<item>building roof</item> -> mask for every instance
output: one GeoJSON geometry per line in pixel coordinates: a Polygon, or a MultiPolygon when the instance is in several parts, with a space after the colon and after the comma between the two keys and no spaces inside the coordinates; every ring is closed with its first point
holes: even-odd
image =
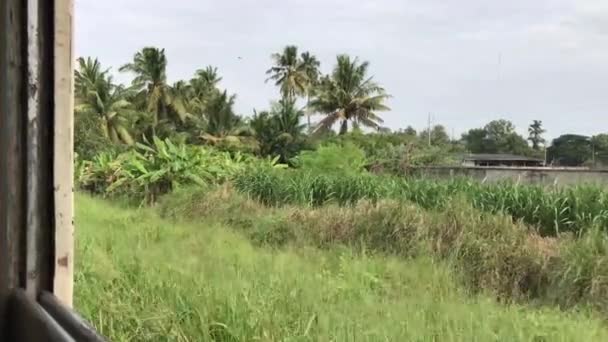
{"type": "Polygon", "coordinates": [[[544,162],[544,160],[542,159],[535,158],[523,156],[508,154],[467,154],[462,157],[466,161],[508,161],[515,162],[519,161],[528,162],[544,162]]]}

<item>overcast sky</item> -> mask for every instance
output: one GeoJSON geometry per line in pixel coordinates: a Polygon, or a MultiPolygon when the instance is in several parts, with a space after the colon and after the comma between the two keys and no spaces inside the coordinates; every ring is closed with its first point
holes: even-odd
{"type": "MultiPolygon", "coordinates": [[[[426,125],[427,113],[433,112],[435,123],[443,124],[457,135],[470,128],[481,126],[492,119],[505,118],[513,121],[522,134],[533,119],[543,120],[550,137],[569,132],[592,134],[608,131],[608,0],[282,0],[76,0],[76,52],[78,56],[96,56],[104,65],[116,68],[132,59],[135,51],[145,46],[165,47],[169,62],[168,75],[171,81],[190,78],[195,70],[210,64],[218,67],[223,78],[221,86],[238,95],[236,108],[240,114],[250,115],[253,108],[264,109],[279,93],[271,84],[265,84],[265,71],[271,63],[270,54],[291,43],[318,56],[324,72],[331,71],[337,54],[347,53],[371,62],[370,71],[393,97],[388,104],[393,110],[382,115],[388,127],[395,129],[411,125],[420,130],[426,125]]],[[[117,78],[128,82],[127,74],[117,78]]]]}

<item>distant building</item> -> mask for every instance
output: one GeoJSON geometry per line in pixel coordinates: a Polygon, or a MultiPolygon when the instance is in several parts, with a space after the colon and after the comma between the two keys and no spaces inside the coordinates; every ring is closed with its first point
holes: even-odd
{"type": "Polygon", "coordinates": [[[545,166],[545,162],[543,159],[507,154],[468,154],[463,156],[462,163],[463,166],[491,167],[540,167],[545,166]]]}

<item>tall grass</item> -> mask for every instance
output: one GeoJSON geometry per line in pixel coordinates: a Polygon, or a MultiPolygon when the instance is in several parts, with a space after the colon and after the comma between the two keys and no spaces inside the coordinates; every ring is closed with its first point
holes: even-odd
{"type": "Polygon", "coordinates": [[[254,170],[237,175],[234,183],[238,190],[268,205],[294,204],[316,206],[331,202],[341,205],[351,205],[361,200],[377,201],[384,198],[390,198],[411,201],[427,209],[442,209],[455,198],[460,197],[464,198],[476,208],[492,213],[504,213],[535,227],[544,235],[554,235],[560,232],[572,232],[577,233],[591,226],[608,228],[608,191],[598,187],[583,185],[566,188],[551,188],[529,185],[520,185],[512,183],[486,184],[464,179],[441,181],[410,178],[383,177],[366,174],[315,174],[307,172],[285,170],[274,172],[254,170]]]}
{"type": "MultiPolygon", "coordinates": [[[[76,307],[105,335],[115,341],[433,341],[607,341],[608,331],[602,322],[586,312],[565,313],[552,309],[537,309],[520,305],[501,305],[485,295],[472,296],[458,285],[459,276],[444,264],[421,257],[408,260],[396,257],[366,254],[336,244],[323,250],[295,246],[278,249],[256,247],[229,228],[240,228],[228,223],[230,210],[236,210],[248,201],[216,201],[231,194],[224,192],[208,197],[209,203],[192,204],[189,209],[205,210],[206,216],[191,212],[197,223],[178,223],[160,219],[152,209],[128,210],[80,195],[77,201],[76,307]]],[[[286,209],[262,208],[250,203],[243,209],[253,214],[250,218],[255,221],[265,212],[280,213],[286,209]]],[[[205,198],[200,194],[189,198],[205,198]]]]}
{"type": "Polygon", "coordinates": [[[214,220],[239,230],[257,245],[276,247],[301,247],[314,246],[328,251],[341,245],[368,253],[397,256],[406,259],[431,256],[449,263],[461,276],[460,280],[472,291],[490,293],[504,301],[530,301],[564,308],[582,304],[592,306],[608,315],[608,306],[604,305],[608,292],[608,235],[595,228],[576,239],[571,236],[543,237],[529,231],[523,222],[515,222],[507,215],[482,212],[461,201],[452,201],[441,212],[425,210],[409,202],[390,200],[381,200],[377,202],[361,201],[351,206],[328,205],[317,207],[285,206],[269,207],[231,191],[230,186],[216,190],[199,190],[181,191],[163,199],[159,208],[162,216],[181,222],[199,222],[201,218],[214,220]]]}

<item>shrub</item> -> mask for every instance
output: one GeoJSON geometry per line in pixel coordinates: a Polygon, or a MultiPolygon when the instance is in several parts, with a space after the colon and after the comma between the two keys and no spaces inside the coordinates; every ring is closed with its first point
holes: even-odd
{"type": "Polygon", "coordinates": [[[85,162],[78,166],[78,184],[85,190],[106,195],[122,195],[152,203],[156,201],[159,196],[178,188],[190,185],[204,186],[211,184],[220,184],[230,179],[243,170],[250,168],[269,169],[282,166],[275,160],[264,160],[239,153],[218,152],[212,149],[190,145],[173,143],[169,139],[161,140],[155,137],[151,145],[137,144],[135,149],[117,155],[112,153],[101,153],[91,161],[85,162]]]}
{"type": "Polygon", "coordinates": [[[287,227],[291,230],[297,232],[296,236],[303,237],[317,246],[326,248],[340,244],[379,252],[395,254],[405,256],[414,256],[419,254],[419,231],[423,226],[424,218],[419,209],[410,204],[386,200],[377,203],[362,201],[351,207],[341,207],[333,205],[325,206],[313,209],[291,208],[287,213],[283,222],[275,222],[287,227]]]}
{"type": "Polygon", "coordinates": [[[268,212],[268,210],[256,202],[241,196],[235,196],[234,191],[227,185],[213,188],[206,187],[202,188],[196,188],[192,187],[180,189],[169,195],[165,196],[160,200],[158,205],[161,216],[163,217],[181,221],[196,221],[203,217],[211,217],[224,216],[228,219],[238,221],[239,218],[244,217],[253,218],[259,216],[259,212],[268,212]]]}
{"type": "Polygon", "coordinates": [[[453,154],[463,152],[457,144],[449,143],[443,139],[435,139],[433,146],[429,146],[426,137],[418,138],[415,131],[408,130],[400,132],[384,133],[371,133],[365,134],[355,129],[353,132],[328,138],[324,140],[326,144],[334,144],[340,146],[353,146],[362,150],[366,159],[368,169],[376,173],[385,173],[397,175],[405,175],[411,167],[429,165],[446,165],[453,164],[455,160],[453,154]]]}
{"type": "Polygon", "coordinates": [[[320,146],[316,151],[303,151],[299,156],[294,159],[294,165],[299,168],[318,174],[335,173],[348,174],[364,172],[367,162],[364,152],[353,144],[349,143],[341,146],[333,144],[320,146]]]}
{"type": "Polygon", "coordinates": [[[76,183],[80,188],[93,193],[104,193],[108,185],[116,181],[120,170],[121,161],[117,159],[117,154],[110,152],[102,152],[98,154],[90,161],[77,159],[75,169],[76,183]]]}
{"type": "Polygon", "coordinates": [[[453,201],[438,215],[433,215],[426,223],[425,233],[429,235],[424,238],[435,255],[451,258],[456,261],[459,269],[466,277],[469,287],[475,291],[489,291],[504,299],[519,299],[536,298],[543,295],[543,289],[547,284],[544,260],[540,252],[531,246],[530,241],[534,237],[523,224],[512,222],[510,217],[503,215],[494,215],[477,211],[463,201],[453,201]]]}
{"type": "Polygon", "coordinates": [[[562,244],[559,255],[560,257],[553,261],[551,280],[553,287],[550,293],[553,301],[564,307],[570,307],[581,302],[587,302],[608,314],[608,237],[605,232],[596,227],[578,239],[568,239],[562,244]]]}
{"type": "Polygon", "coordinates": [[[74,149],[76,154],[81,158],[87,160],[91,159],[101,151],[107,151],[113,144],[108,138],[104,137],[102,130],[102,121],[96,113],[82,112],[75,115],[74,126],[74,149]]]}
{"type": "Polygon", "coordinates": [[[370,171],[380,174],[405,175],[409,173],[412,167],[435,165],[449,165],[454,163],[454,159],[445,146],[429,146],[410,143],[406,145],[399,145],[395,146],[391,145],[386,146],[374,151],[375,152],[367,157],[370,159],[369,166],[370,171]]]}

